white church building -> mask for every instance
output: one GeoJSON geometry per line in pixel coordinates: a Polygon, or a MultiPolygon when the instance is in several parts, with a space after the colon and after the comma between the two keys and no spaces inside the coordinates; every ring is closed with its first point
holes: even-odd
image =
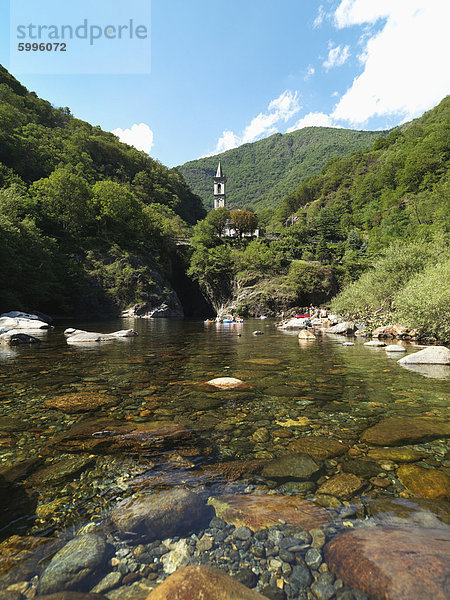
{"type": "MultiPolygon", "coordinates": [[[[214,182],[214,210],[222,207],[227,209],[226,202],[226,191],[227,177],[224,175],[220,160],[219,162],[216,174],[213,178],[214,182]]],[[[238,237],[238,233],[229,221],[224,227],[223,236],[226,237],[238,237]]],[[[259,227],[252,232],[243,234],[243,237],[259,237],[260,233],[259,227]]]]}

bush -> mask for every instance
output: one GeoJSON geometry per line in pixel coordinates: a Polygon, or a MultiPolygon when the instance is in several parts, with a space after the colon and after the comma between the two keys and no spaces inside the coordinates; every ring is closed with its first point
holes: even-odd
{"type": "Polygon", "coordinates": [[[393,302],[396,317],[400,323],[418,330],[421,337],[432,337],[445,342],[450,342],[450,289],[449,285],[450,277],[450,258],[444,262],[436,265],[430,265],[419,274],[411,278],[405,287],[397,293],[393,302]]]}

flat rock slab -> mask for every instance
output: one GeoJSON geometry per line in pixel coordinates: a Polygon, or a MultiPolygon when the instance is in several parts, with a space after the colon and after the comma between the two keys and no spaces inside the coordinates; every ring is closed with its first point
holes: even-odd
{"type": "Polygon", "coordinates": [[[348,445],[331,438],[309,436],[300,438],[293,441],[289,444],[289,448],[292,452],[309,454],[309,455],[318,460],[324,460],[344,454],[348,449],[348,445]]]}
{"type": "Polygon", "coordinates": [[[450,436],[450,422],[442,420],[425,417],[392,417],[384,420],[363,432],[360,439],[364,442],[375,445],[384,446],[393,446],[405,444],[411,444],[434,440],[435,439],[445,438],[450,436]]]}
{"type": "Polygon", "coordinates": [[[408,447],[380,447],[378,448],[373,448],[369,450],[367,456],[372,459],[379,461],[383,461],[388,460],[400,463],[416,462],[428,456],[428,454],[408,447]]]}
{"type": "Polygon", "coordinates": [[[450,479],[447,474],[443,471],[435,469],[428,469],[415,465],[403,465],[397,470],[397,475],[400,481],[408,491],[415,495],[426,498],[437,499],[450,499],[450,479]]]}
{"type": "Polygon", "coordinates": [[[99,454],[111,454],[123,452],[138,453],[147,453],[182,445],[193,444],[194,436],[192,432],[182,426],[172,422],[124,423],[120,423],[103,420],[91,419],[82,422],[60,435],[56,436],[49,442],[50,448],[69,453],[76,453],[85,452],[99,454]]]}
{"type": "Polygon", "coordinates": [[[34,486],[39,487],[43,486],[54,485],[74,478],[94,464],[95,460],[93,457],[85,456],[68,456],[59,458],[54,461],[46,463],[40,468],[32,474],[28,481],[34,486]]]}
{"type": "Polygon", "coordinates": [[[214,507],[217,516],[237,527],[245,526],[255,531],[279,525],[281,519],[288,525],[310,530],[323,527],[329,522],[329,515],[327,511],[312,502],[294,496],[272,495],[225,495],[227,496],[213,497],[209,498],[208,503],[214,507]]]}
{"type": "Polygon", "coordinates": [[[146,600],[251,600],[264,600],[265,597],[243,585],[222,571],[208,566],[197,565],[180,568],[149,594],[146,600]]]}
{"type": "Polygon", "coordinates": [[[36,600],[107,600],[107,598],[103,595],[95,593],[86,593],[69,591],[66,591],[53,594],[40,595],[36,597],[36,600]]]}
{"type": "Polygon", "coordinates": [[[450,365],[450,350],[443,346],[431,346],[424,349],[404,357],[397,362],[402,365],[411,364],[431,364],[450,365]]]}
{"type": "Polygon", "coordinates": [[[200,496],[182,488],[176,488],[171,490],[167,490],[154,494],[144,494],[129,498],[119,503],[111,512],[111,520],[120,533],[125,535],[130,532],[139,536],[149,541],[187,534],[195,530],[202,525],[206,525],[207,520],[211,518],[212,509],[208,507],[200,496]]]}
{"type": "Polygon", "coordinates": [[[371,600],[447,600],[449,596],[448,579],[450,574],[448,556],[450,532],[442,529],[410,528],[393,528],[381,526],[351,530],[337,536],[325,546],[325,559],[330,569],[350,587],[359,588],[369,596],[371,600]]]}
{"type": "Polygon", "coordinates": [[[343,499],[351,498],[353,495],[363,487],[364,481],[357,476],[351,473],[342,473],[332,477],[321,485],[317,491],[318,494],[322,494],[334,496],[343,499]]]}
{"type": "Polygon", "coordinates": [[[44,402],[44,406],[46,407],[55,409],[65,413],[72,414],[82,412],[88,412],[97,410],[104,407],[110,406],[118,401],[116,398],[107,394],[88,392],[81,392],[79,393],[71,393],[58,396],[49,399],[44,402]]]}

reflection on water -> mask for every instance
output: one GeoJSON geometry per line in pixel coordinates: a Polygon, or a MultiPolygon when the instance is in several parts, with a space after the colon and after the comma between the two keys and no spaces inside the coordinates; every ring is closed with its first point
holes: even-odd
{"type": "MultiPolygon", "coordinates": [[[[395,460],[369,461],[368,446],[360,441],[361,433],[386,417],[424,417],[439,421],[447,418],[447,390],[442,369],[403,369],[383,351],[366,347],[356,338],[354,346],[344,347],[340,336],[319,336],[315,341],[299,345],[295,333],[278,331],[270,321],[248,321],[243,324],[209,324],[187,321],[122,319],[116,322],[69,324],[81,329],[103,332],[126,328],[136,328],[140,337],[119,339],[112,343],[67,345],[60,326],[44,334],[41,345],[0,349],[0,492],[8,497],[0,512],[0,536],[4,539],[14,534],[45,536],[103,518],[119,499],[139,490],[184,485],[210,494],[275,491],[313,499],[337,508],[351,497],[356,506],[354,514],[380,514],[369,507],[380,500],[392,502],[406,493],[395,460]],[[322,470],[310,477],[281,476],[279,480],[263,477],[263,462],[294,452],[292,443],[304,437],[333,439],[345,445],[346,455],[317,455],[322,470]],[[324,481],[346,469],[362,483],[354,492],[333,499],[319,492],[324,481]],[[238,377],[250,385],[248,389],[214,390],[201,384],[220,376],[238,377]],[[254,330],[265,332],[255,337],[254,330]]],[[[422,458],[414,460],[423,468],[435,472],[448,468],[446,443],[437,435],[410,445],[422,458]]],[[[442,509],[421,506],[414,519],[442,519],[442,509]]],[[[408,519],[408,507],[403,504],[400,518],[408,519]]]]}

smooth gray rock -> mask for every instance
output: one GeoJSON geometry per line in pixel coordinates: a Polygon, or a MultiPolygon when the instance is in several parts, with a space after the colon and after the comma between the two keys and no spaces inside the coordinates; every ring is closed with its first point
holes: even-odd
{"type": "Polygon", "coordinates": [[[42,574],[38,585],[39,594],[50,594],[67,590],[88,591],[96,582],[101,575],[101,571],[112,554],[112,549],[100,535],[92,533],[75,537],[56,553],[42,574]]]}
{"type": "Polygon", "coordinates": [[[397,362],[402,365],[413,364],[449,365],[450,365],[450,350],[443,346],[431,346],[424,349],[404,357],[397,362]]]}
{"type": "Polygon", "coordinates": [[[344,335],[349,333],[353,333],[355,330],[355,324],[352,322],[342,322],[344,323],[339,323],[333,326],[326,330],[326,333],[336,334],[340,334],[344,335]]]}

